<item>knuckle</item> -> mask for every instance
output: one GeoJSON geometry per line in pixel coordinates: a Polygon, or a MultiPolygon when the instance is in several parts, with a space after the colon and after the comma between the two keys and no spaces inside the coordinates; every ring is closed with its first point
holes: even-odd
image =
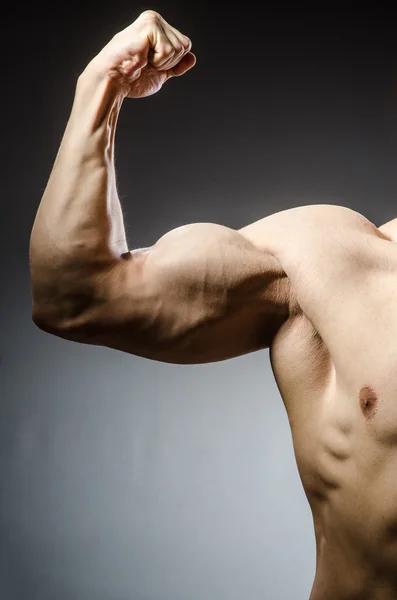
{"type": "Polygon", "coordinates": [[[158,53],[159,58],[164,58],[172,55],[175,54],[175,50],[173,46],[171,44],[167,43],[163,43],[159,45],[157,55],[158,53]]]}
{"type": "Polygon", "coordinates": [[[152,10],[147,10],[143,12],[142,12],[140,16],[140,18],[141,18],[155,22],[159,20],[160,18],[160,16],[156,11],[152,10]]]}
{"type": "Polygon", "coordinates": [[[140,68],[141,69],[147,66],[148,60],[147,55],[145,52],[139,51],[141,52],[135,52],[133,56],[132,57],[132,61],[133,59],[136,68],[140,68]]]}
{"type": "Polygon", "coordinates": [[[190,50],[192,45],[192,43],[190,39],[188,37],[184,36],[183,42],[183,46],[185,50],[190,50]]]}

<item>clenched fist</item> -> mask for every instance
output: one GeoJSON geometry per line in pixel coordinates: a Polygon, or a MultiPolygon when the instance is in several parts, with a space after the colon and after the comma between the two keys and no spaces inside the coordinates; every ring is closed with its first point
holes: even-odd
{"type": "Polygon", "coordinates": [[[152,10],[147,10],[140,15],[130,26],[117,34],[113,38],[91,62],[88,67],[105,73],[118,85],[125,96],[132,98],[146,97],[157,92],[170,77],[182,75],[196,64],[196,57],[191,51],[191,40],[169,24],[156,12],[152,10]]]}

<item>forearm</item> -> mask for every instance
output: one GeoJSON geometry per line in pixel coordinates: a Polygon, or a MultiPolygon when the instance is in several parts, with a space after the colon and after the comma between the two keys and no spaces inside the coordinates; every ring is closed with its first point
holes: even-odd
{"type": "Polygon", "coordinates": [[[106,312],[109,295],[110,272],[115,273],[132,257],[128,251],[121,208],[117,195],[114,165],[114,138],[119,111],[124,98],[142,98],[156,93],[169,78],[182,75],[195,65],[196,59],[190,51],[191,41],[171,26],[155,11],[148,10],[143,12],[132,24],[114,36],[90,63],[79,79],[71,114],[47,187],[42,198],[31,234],[30,253],[31,280],[33,297],[33,321],[47,330],[79,331],[93,322],[106,312]]]}
{"type": "Polygon", "coordinates": [[[78,80],[73,107],[53,169],[39,207],[32,231],[30,245],[30,261],[33,303],[39,307],[52,301],[57,302],[57,294],[64,294],[71,299],[73,295],[89,298],[94,281],[100,273],[105,272],[128,250],[125,234],[122,211],[117,194],[114,163],[114,140],[117,121],[123,97],[110,80],[88,67],[78,80]]]}

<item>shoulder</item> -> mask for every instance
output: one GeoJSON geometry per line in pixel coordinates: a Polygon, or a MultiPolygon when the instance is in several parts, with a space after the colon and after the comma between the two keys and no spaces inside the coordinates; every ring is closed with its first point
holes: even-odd
{"type": "Polygon", "coordinates": [[[304,311],[317,300],[321,289],[329,285],[334,289],[338,281],[344,279],[348,265],[350,270],[356,268],[363,258],[363,252],[368,236],[383,237],[374,224],[361,213],[346,206],[334,204],[311,204],[294,207],[274,213],[239,230],[241,234],[262,250],[275,257],[289,279],[291,302],[294,306],[293,313],[304,311]]]}
{"type": "Polygon", "coordinates": [[[364,233],[381,236],[376,226],[363,215],[355,210],[345,206],[333,204],[311,204],[294,207],[274,213],[240,229],[239,232],[259,248],[272,254],[278,259],[288,275],[292,276],[296,273],[298,268],[305,268],[310,262],[319,260],[319,250],[325,252],[329,251],[342,250],[350,245],[351,240],[355,240],[360,233],[364,233]]]}
{"type": "Polygon", "coordinates": [[[301,238],[308,233],[324,232],[325,229],[329,231],[354,227],[373,232],[377,229],[375,225],[359,212],[346,206],[334,204],[309,204],[294,207],[273,213],[240,229],[239,232],[257,243],[263,243],[263,238],[267,237],[274,241],[276,231],[278,236],[283,233],[288,236],[293,235],[294,238],[301,238]]]}

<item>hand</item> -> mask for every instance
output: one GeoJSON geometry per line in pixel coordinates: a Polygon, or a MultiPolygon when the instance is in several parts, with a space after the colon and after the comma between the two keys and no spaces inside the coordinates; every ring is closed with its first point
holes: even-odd
{"type": "Polygon", "coordinates": [[[90,66],[103,72],[118,85],[125,96],[132,98],[146,97],[159,91],[164,83],[171,77],[182,75],[194,66],[196,62],[196,57],[191,51],[191,40],[171,26],[156,12],[152,10],[146,10],[130,26],[117,34],[113,38],[91,62],[90,66]]]}

